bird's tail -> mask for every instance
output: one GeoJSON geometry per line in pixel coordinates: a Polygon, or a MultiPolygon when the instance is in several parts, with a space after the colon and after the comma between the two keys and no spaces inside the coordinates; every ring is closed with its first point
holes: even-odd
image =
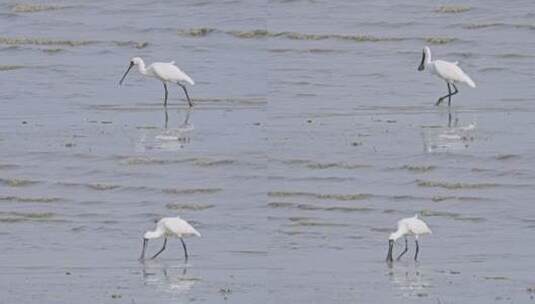
{"type": "Polygon", "coordinates": [[[196,229],[192,227],[192,234],[197,235],[195,236],[201,237],[201,235],[196,229]]]}
{"type": "Polygon", "coordinates": [[[181,82],[185,82],[191,84],[189,85],[194,85],[195,83],[193,79],[183,71],[178,68],[178,74],[174,80],[180,83],[181,82]]]}
{"type": "Polygon", "coordinates": [[[477,87],[476,86],[476,85],[472,79],[467,75],[465,73],[464,77],[465,75],[465,80],[466,84],[473,88],[477,87]]]}
{"type": "Polygon", "coordinates": [[[193,79],[187,75],[185,73],[184,77],[185,75],[184,79],[185,77],[184,81],[188,82],[190,85],[194,85],[195,83],[193,79]]]}

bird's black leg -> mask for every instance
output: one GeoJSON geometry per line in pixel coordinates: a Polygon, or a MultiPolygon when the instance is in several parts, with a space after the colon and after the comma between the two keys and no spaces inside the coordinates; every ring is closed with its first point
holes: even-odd
{"type": "Polygon", "coordinates": [[[416,250],[414,258],[415,261],[417,261],[417,259],[419,251],[419,246],[417,238],[415,241],[416,246],[416,250]]]}
{"type": "Polygon", "coordinates": [[[186,88],[185,85],[184,85],[180,83],[177,84],[183,89],[183,90],[186,96],[190,107],[194,106],[193,105],[190,98],[186,88]]]}
{"type": "Polygon", "coordinates": [[[392,255],[394,243],[394,241],[393,239],[389,239],[389,247],[386,259],[386,261],[388,264],[392,264],[393,260],[392,255]]]}
{"type": "Polygon", "coordinates": [[[185,242],[184,242],[183,238],[180,238],[180,240],[182,244],[184,250],[185,256],[185,262],[187,262],[188,258],[188,254],[185,242]]]}
{"type": "Polygon", "coordinates": [[[408,251],[408,241],[406,237],[405,238],[405,248],[403,252],[398,256],[396,260],[399,261],[402,256],[408,251]]]}
{"type": "Polygon", "coordinates": [[[163,82],[164,90],[165,90],[164,101],[164,106],[167,106],[168,92],[167,86],[165,82],[163,82]]]}
{"type": "MultiPolygon", "coordinates": [[[[455,92],[451,93],[451,90],[450,92],[449,96],[450,95],[448,103],[448,106],[451,106],[451,96],[452,96],[458,93],[458,90],[454,83],[451,84],[455,90],[455,92]]],[[[448,86],[449,88],[449,83],[448,86]]]]}
{"type": "Polygon", "coordinates": [[[448,97],[448,106],[451,106],[451,95],[452,97],[451,91],[451,87],[449,83],[447,83],[448,91],[449,92],[448,97]]]}
{"type": "Polygon", "coordinates": [[[165,116],[164,127],[166,130],[168,127],[168,114],[167,107],[164,107],[165,110],[164,111],[165,116]]]}
{"type": "Polygon", "coordinates": [[[148,239],[143,238],[143,242],[141,255],[139,259],[141,262],[144,259],[146,247],[147,247],[148,239]]]}
{"type": "Polygon", "coordinates": [[[448,89],[448,94],[439,98],[436,104],[437,107],[445,98],[450,98],[450,102],[451,100],[451,88],[449,83],[447,82],[446,81],[448,89]]]}
{"type": "Polygon", "coordinates": [[[191,112],[189,108],[186,113],[186,115],[183,125],[186,126],[188,125],[190,117],[190,114],[191,112]]]}
{"type": "Polygon", "coordinates": [[[167,238],[165,238],[164,241],[163,246],[160,251],[158,251],[153,257],[152,255],[151,259],[157,258],[156,257],[165,250],[167,241],[167,238]]]}

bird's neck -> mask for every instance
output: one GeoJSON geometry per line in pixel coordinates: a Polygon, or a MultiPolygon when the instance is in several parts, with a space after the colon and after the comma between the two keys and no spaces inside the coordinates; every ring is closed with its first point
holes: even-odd
{"type": "Polygon", "coordinates": [[[162,229],[158,228],[157,229],[153,231],[149,231],[145,234],[145,238],[149,239],[153,239],[160,238],[164,233],[164,231],[162,229]]]}
{"type": "Polygon", "coordinates": [[[144,62],[143,61],[138,64],[138,70],[141,74],[146,75],[148,74],[146,67],[144,62]]]}
{"type": "Polygon", "coordinates": [[[425,60],[424,64],[427,66],[431,64],[432,62],[432,55],[430,49],[426,48],[425,51],[425,60]]]}
{"type": "Polygon", "coordinates": [[[395,241],[401,237],[405,234],[405,231],[402,229],[398,229],[398,230],[390,235],[389,239],[393,240],[395,241]]]}

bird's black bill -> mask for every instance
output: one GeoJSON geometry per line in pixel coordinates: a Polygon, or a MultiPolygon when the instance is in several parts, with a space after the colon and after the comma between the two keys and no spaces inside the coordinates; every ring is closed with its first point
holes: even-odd
{"type": "Polygon", "coordinates": [[[386,262],[390,263],[393,262],[393,255],[392,257],[393,252],[393,248],[394,242],[393,240],[389,240],[389,247],[386,259],[386,262]]]}
{"type": "Polygon", "coordinates": [[[425,66],[424,67],[425,58],[426,54],[425,56],[425,51],[424,53],[423,51],[422,56],[421,62],[418,68],[418,71],[420,71],[424,70],[425,66]]]}
{"type": "Polygon", "coordinates": [[[123,82],[131,68],[134,66],[134,63],[131,62],[128,68],[122,77],[119,83],[119,85],[122,85],[123,82]]]}
{"type": "Polygon", "coordinates": [[[144,238],[143,241],[141,256],[140,256],[139,260],[143,260],[145,255],[145,252],[148,241],[149,240],[144,238]]]}

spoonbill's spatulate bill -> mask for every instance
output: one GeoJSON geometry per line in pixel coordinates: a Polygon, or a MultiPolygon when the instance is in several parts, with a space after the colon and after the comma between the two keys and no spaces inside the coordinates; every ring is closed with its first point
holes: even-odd
{"type": "Polygon", "coordinates": [[[149,240],[164,237],[164,241],[163,246],[151,259],[155,258],[166,249],[167,238],[179,238],[182,244],[184,250],[185,258],[186,263],[188,259],[188,254],[185,242],[184,243],[183,237],[192,236],[196,236],[200,237],[202,235],[186,221],[177,216],[178,217],[166,217],[159,220],[154,231],[148,231],[144,234],[143,239],[143,245],[140,260],[143,260],[145,255],[145,251],[149,240]]]}
{"type": "Polygon", "coordinates": [[[394,242],[401,237],[404,237],[405,241],[405,249],[397,258],[398,261],[408,250],[408,245],[407,236],[412,234],[415,238],[416,250],[414,260],[417,261],[419,251],[419,247],[418,240],[419,235],[428,234],[432,233],[430,229],[424,221],[420,219],[419,219],[417,215],[413,217],[401,219],[398,223],[398,227],[396,232],[390,234],[389,239],[389,247],[386,259],[387,262],[391,263],[394,259],[392,258],[394,242]]]}
{"type": "Polygon", "coordinates": [[[152,77],[160,80],[163,84],[165,92],[164,99],[164,106],[168,105],[167,104],[168,92],[167,83],[175,83],[183,89],[190,107],[193,106],[185,85],[186,84],[194,85],[195,83],[190,77],[174,64],[176,62],[172,61],[167,63],[161,62],[157,62],[153,63],[146,68],[143,60],[139,57],[135,57],[130,60],[129,66],[119,83],[121,85],[132,67],[137,66],[140,73],[146,76],[152,77]]]}
{"type": "Polygon", "coordinates": [[[451,62],[440,60],[432,60],[430,48],[426,46],[423,51],[421,62],[418,68],[419,71],[426,69],[431,73],[441,78],[446,82],[448,89],[448,94],[442,97],[440,97],[436,103],[437,107],[445,98],[448,98],[448,105],[451,106],[451,96],[457,94],[458,90],[455,83],[464,83],[473,88],[477,86],[470,77],[458,66],[458,62],[451,62]],[[455,90],[452,94],[451,87],[452,85],[455,90]]]}

